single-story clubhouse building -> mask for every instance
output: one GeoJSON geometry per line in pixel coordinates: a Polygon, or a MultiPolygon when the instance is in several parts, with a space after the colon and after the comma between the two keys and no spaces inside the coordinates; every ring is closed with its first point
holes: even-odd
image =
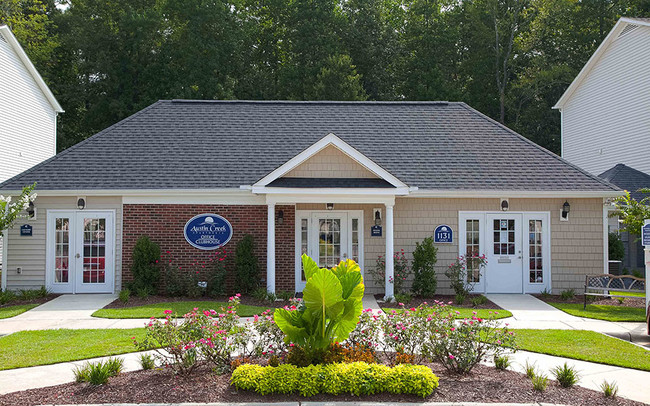
{"type": "MultiPolygon", "coordinates": [[[[475,292],[500,293],[533,293],[583,287],[584,275],[607,272],[607,200],[622,194],[619,188],[582,170],[461,102],[345,102],[165,100],[152,105],[0,185],[0,194],[18,194],[24,186],[37,181],[34,217],[21,220],[5,235],[2,289],[27,289],[42,286],[59,293],[117,292],[130,280],[131,254],[137,238],[146,234],[183,267],[206,259],[216,246],[231,252],[245,234],[253,235],[263,283],[271,291],[301,291],[304,285],[299,258],[304,252],[329,267],[348,257],[360,262],[363,271],[374,267],[379,255],[386,257],[386,280],[393,275],[393,253],[403,250],[409,260],[417,242],[435,234],[438,258],[439,293],[451,292],[443,271],[462,254],[485,254],[489,263],[475,286],[475,292]]],[[[379,293],[382,288],[366,278],[366,289],[379,293]]],[[[386,296],[393,296],[393,284],[386,285],[386,296]]]]}

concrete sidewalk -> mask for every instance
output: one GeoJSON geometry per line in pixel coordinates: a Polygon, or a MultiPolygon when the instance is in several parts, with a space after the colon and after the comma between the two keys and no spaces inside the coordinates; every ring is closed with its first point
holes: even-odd
{"type": "Polygon", "coordinates": [[[3,335],[26,330],[61,329],[93,329],[116,328],[136,328],[144,326],[148,319],[106,319],[91,317],[95,311],[102,308],[116,299],[117,295],[101,294],[78,294],[76,295],[62,295],[33,309],[12,318],[0,320],[0,335],[3,335]]]}
{"type": "Polygon", "coordinates": [[[528,294],[485,294],[487,298],[496,304],[512,313],[513,317],[501,320],[512,328],[533,329],[559,329],[590,330],[606,334],[650,348],[650,337],[646,333],[646,324],[641,322],[613,322],[577,317],[564,312],[528,294]]]}

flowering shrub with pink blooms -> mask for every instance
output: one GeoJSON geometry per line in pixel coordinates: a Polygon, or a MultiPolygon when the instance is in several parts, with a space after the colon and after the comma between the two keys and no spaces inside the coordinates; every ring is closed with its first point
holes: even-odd
{"type": "Polygon", "coordinates": [[[353,348],[357,346],[375,351],[379,349],[381,327],[378,319],[383,316],[377,314],[371,309],[365,309],[359,317],[359,321],[354,329],[350,334],[345,343],[353,348]]]}
{"type": "MultiPolygon", "coordinates": [[[[394,262],[394,277],[388,281],[394,285],[394,293],[397,294],[405,293],[404,286],[411,273],[408,262],[403,249],[399,250],[401,251],[395,253],[393,258],[394,262]]],[[[372,277],[375,285],[385,288],[385,256],[379,255],[374,269],[368,269],[367,271],[372,277]]]]}
{"type": "Polygon", "coordinates": [[[460,304],[465,300],[474,287],[474,284],[480,280],[481,274],[487,263],[487,259],[485,255],[472,254],[474,255],[461,256],[457,257],[455,262],[450,265],[445,273],[450,281],[451,287],[455,292],[457,300],[460,304]]]}
{"type": "Polygon", "coordinates": [[[206,363],[219,372],[224,372],[229,366],[234,355],[242,353],[246,348],[249,337],[247,326],[238,324],[237,308],[240,302],[239,294],[229,299],[228,307],[217,310],[210,310],[200,311],[196,308],[179,319],[172,317],[171,310],[165,311],[166,317],[162,319],[152,318],[147,325],[145,338],[139,342],[134,340],[134,344],[141,350],[155,349],[156,357],[161,365],[172,368],[175,372],[185,374],[190,373],[199,363],[206,363]]]}
{"type": "MultiPolygon", "coordinates": [[[[269,359],[274,356],[279,357],[284,357],[289,349],[290,344],[285,343],[284,338],[284,334],[276,324],[273,317],[273,310],[269,309],[263,312],[259,315],[255,315],[249,329],[249,345],[246,347],[244,357],[256,357],[269,359]]],[[[289,310],[296,309],[294,305],[284,307],[289,310]]]]}

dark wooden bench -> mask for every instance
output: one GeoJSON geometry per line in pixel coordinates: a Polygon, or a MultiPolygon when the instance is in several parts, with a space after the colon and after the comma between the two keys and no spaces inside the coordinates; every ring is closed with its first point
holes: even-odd
{"type": "Polygon", "coordinates": [[[612,294],[611,291],[615,291],[641,293],[645,293],[645,279],[627,275],[617,275],[604,274],[600,275],[586,275],[584,291],[584,309],[586,309],[587,301],[587,296],[614,297],[630,297],[622,295],[612,294]]]}

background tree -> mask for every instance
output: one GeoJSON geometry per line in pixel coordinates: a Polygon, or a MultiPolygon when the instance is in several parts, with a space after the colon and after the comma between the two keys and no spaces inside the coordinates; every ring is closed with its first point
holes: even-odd
{"type": "MultiPolygon", "coordinates": [[[[618,217],[623,227],[620,229],[638,237],[641,235],[641,230],[644,224],[645,219],[650,218],[650,196],[645,197],[639,201],[630,196],[630,193],[626,191],[624,196],[621,196],[614,199],[613,203],[615,207],[614,211],[610,213],[610,217],[618,217]]],[[[650,193],[650,189],[641,189],[640,191],[644,193],[650,193]]]]}

